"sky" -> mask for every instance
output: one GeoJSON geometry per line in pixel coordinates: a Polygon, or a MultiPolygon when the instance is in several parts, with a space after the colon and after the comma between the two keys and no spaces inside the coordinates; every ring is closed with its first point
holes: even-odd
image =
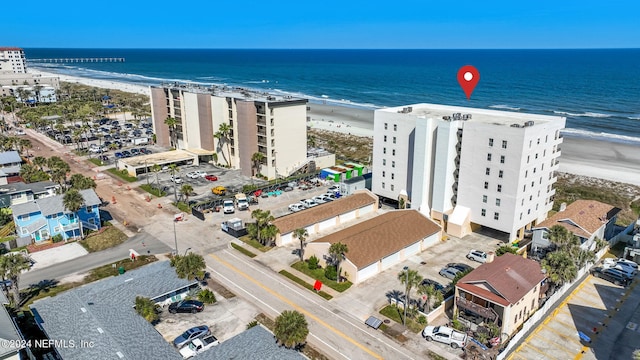
{"type": "Polygon", "coordinates": [[[396,1],[327,0],[317,2],[305,0],[239,1],[200,0],[166,1],[128,0],[47,2],[36,0],[27,5],[19,1],[4,2],[1,8],[4,15],[0,15],[3,30],[0,36],[0,46],[16,46],[26,48],[278,48],[386,49],[569,48],[640,48],[640,0],[579,1],[571,0],[506,1],[448,0],[396,1]]]}

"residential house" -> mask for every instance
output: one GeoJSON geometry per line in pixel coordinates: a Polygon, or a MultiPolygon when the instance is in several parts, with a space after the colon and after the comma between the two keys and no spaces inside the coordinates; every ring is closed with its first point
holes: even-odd
{"type": "Polygon", "coordinates": [[[9,360],[36,359],[27,347],[23,345],[24,338],[19,329],[4,305],[9,304],[9,303],[2,289],[0,287],[0,345],[0,360],[9,360]],[[8,344],[14,344],[14,346],[5,346],[8,344]]]}
{"type": "Polygon", "coordinates": [[[48,197],[55,196],[60,187],[57,183],[49,181],[42,181],[28,184],[22,182],[18,182],[7,184],[0,186],[0,203],[2,207],[8,207],[10,206],[24,203],[38,199],[48,197]]]}
{"type": "Polygon", "coordinates": [[[63,202],[63,195],[36,199],[32,201],[11,206],[18,236],[23,237],[30,237],[36,243],[47,240],[54,236],[61,234],[64,240],[81,236],[83,229],[100,230],[100,216],[98,207],[101,203],[101,201],[93,189],[80,190],[80,193],[84,200],[83,206],[78,212],[73,213],[65,209],[63,202]]]}
{"type": "Polygon", "coordinates": [[[551,245],[549,238],[549,229],[556,225],[560,225],[579,238],[583,249],[593,249],[595,246],[595,238],[607,240],[614,236],[615,223],[617,219],[617,214],[622,210],[614,206],[594,200],[578,200],[565,207],[563,205],[560,211],[544,221],[537,225],[532,229],[533,233],[532,248],[545,248],[551,245]]]}
{"type": "Polygon", "coordinates": [[[441,230],[440,226],[416,210],[395,210],[378,216],[320,238],[307,244],[304,254],[305,260],[315,255],[323,266],[332,261],[328,250],[332,244],[340,242],[348,246],[348,251],[340,265],[345,277],[354,284],[362,282],[424,250],[433,245],[438,243],[441,237],[441,230]]]}
{"type": "Polygon", "coordinates": [[[55,348],[59,359],[125,359],[148,360],[182,360],[180,354],[149,322],[135,312],[135,300],[137,296],[146,297],[159,304],[182,300],[189,291],[199,289],[198,281],[179,278],[168,261],[153,263],[128,272],[123,275],[108,278],[66,291],[55,296],[37,300],[30,307],[37,321],[38,325],[49,339],[58,340],[74,341],[77,347],[60,346],[55,348]],[[84,343],[92,346],[79,347],[84,343]]]}
{"type": "Polygon", "coordinates": [[[11,182],[15,182],[20,172],[22,161],[21,157],[17,151],[8,151],[0,153],[0,186],[11,182]]]}
{"type": "Polygon", "coordinates": [[[217,346],[196,356],[194,360],[239,359],[261,359],[294,360],[303,360],[307,358],[297,351],[280,346],[274,341],[274,335],[267,329],[263,325],[259,324],[227,340],[222,342],[217,346]]]}
{"type": "Polygon", "coordinates": [[[486,263],[481,265],[459,280],[455,286],[454,314],[456,310],[461,316],[469,315],[479,322],[493,322],[499,326],[502,334],[512,335],[539,307],[539,300],[547,289],[546,277],[538,262],[509,253],[494,258],[491,253],[486,263]]]}

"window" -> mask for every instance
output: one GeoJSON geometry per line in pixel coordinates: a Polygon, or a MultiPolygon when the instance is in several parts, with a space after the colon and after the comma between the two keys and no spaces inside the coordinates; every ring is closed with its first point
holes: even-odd
{"type": "Polygon", "coordinates": [[[56,219],[58,216],[57,212],[56,214],[53,214],[49,217],[52,219],[56,219]]]}
{"type": "Polygon", "coordinates": [[[498,186],[497,184],[497,191],[500,192],[501,192],[502,188],[503,187],[499,184],[498,186]]]}
{"type": "Polygon", "coordinates": [[[391,178],[393,181],[394,177],[394,173],[391,174],[391,178]]]}
{"type": "Polygon", "coordinates": [[[391,191],[395,190],[394,189],[394,185],[392,184],[389,186],[391,187],[391,191]]]}
{"type": "Polygon", "coordinates": [[[529,148],[531,148],[532,144],[532,140],[530,140],[529,143],[529,148]]]}
{"type": "Polygon", "coordinates": [[[500,163],[503,164],[505,163],[505,156],[503,155],[501,155],[500,159],[500,163]]]}
{"type": "Polygon", "coordinates": [[[28,230],[25,226],[25,228],[21,228],[21,232],[23,235],[27,235],[28,234],[28,230]]]}
{"type": "Polygon", "coordinates": [[[93,211],[93,207],[89,206],[86,207],[86,212],[89,213],[91,213],[93,211]]]}
{"type": "Polygon", "coordinates": [[[528,177],[528,170],[526,170],[525,173],[525,178],[528,177]]]}
{"type": "Polygon", "coordinates": [[[387,172],[383,171],[382,172],[382,177],[385,177],[385,173],[387,172]]]}
{"type": "Polygon", "coordinates": [[[397,124],[394,124],[393,126],[393,130],[396,131],[397,131],[397,124]]]}
{"type": "Polygon", "coordinates": [[[30,219],[30,215],[28,214],[24,215],[22,215],[21,218],[23,221],[28,221],[30,219]]]}
{"type": "Polygon", "coordinates": [[[393,140],[393,144],[396,144],[396,138],[394,135],[393,140]]]}
{"type": "Polygon", "coordinates": [[[508,141],[504,140],[502,142],[502,147],[503,149],[507,149],[507,142],[508,141]]]}
{"type": "Polygon", "coordinates": [[[537,145],[541,144],[540,143],[540,138],[538,138],[537,141],[537,145]]]}
{"type": "Polygon", "coordinates": [[[384,135],[383,139],[385,143],[386,141],[387,143],[387,135],[384,135]]]}
{"type": "Polygon", "coordinates": [[[487,161],[491,161],[492,157],[492,155],[493,154],[489,153],[487,155],[487,161]]]}
{"type": "Polygon", "coordinates": [[[383,166],[386,166],[386,159],[383,159],[383,166]]]}
{"type": "Polygon", "coordinates": [[[489,184],[487,183],[489,182],[484,182],[484,189],[488,189],[489,184]]]}
{"type": "Polygon", "coordinates": [[[490,168],[486,168],[485,174],[488,175],[490,175],[490,168]]]}
{"type": "Polygon", "coordinates": [[[494,214],[494,220],[499,220],[499,214],[500,213],[496,212],[494,214]]]}
{"type": "Polygon", "coordinates": [[[386,154],[386,147],[384,147],[383,150],[383,154],[386,154]]]}
{"type": "Polygon", "coordinates": [[[492,147],[493,145],[493,140],[494,142],[493,138],[489,138],[489,146],[492,147]]]}
{"type": "Polygon", "coordinates": [[[499,178],[503,178],[503,170],[499,170],[499,175],[498,176],[499,178]]]}
{"type": "Polygon", "coordinates": [[[383,181],[382,184],[381,183],[383,190],[385,188],[385,184],[383,181]]]}
{"type": "Polygon", "coordinates": [[[485,195],[483,195],[483,201],[482,199],[483,203],[487,203],[487,201],[488,197],[485,195]]]}
{"type": "Polygon", "coordinates": [[[528,164],[530,160],[530,156],[527,156],[527,162],[528,164]]]}
{"type": "Polygon", "coordinates": [[[481,212],[481,216],[484,216],[482,217],[486,216],[486,209],[482,209],[481,212]]]}
{"type": "Polygon", "coordinates": [[[535,159],[538,159],[538,153],[535,154],[535,159]]]}
{"type": "Polygon", "coordinates": [[[54,232],[57,233],[61,232],[61,227],[57,226],[58,227],[54,227],[54,232]]]}
{"type": "Polygon", "coordinates": [[[497,198],[496,201],[496,206],[500,206],[501,200],[502,199],[497,198]]]}
{"type": "Polygon", "coordinates": [[[531,186],[534,187],[535,183],[536,182],[532,181],[531,186]]]}
{"type": "Polygon", "coordinates": [[[523,187],[523,192],[526,192],[526,183],[523,187]]]}
{"type": "Polygon", "coordinates": [[[520,213],[520,220],[522,220],[523,214],[524,213],[520,213]]]}
{"type": "Polygon", "coordinates": [[[535,175],[536,171],[536,167],[534,167],[533,172],[535,175]]]}
{"type": "Polygon", "coordinates": [[[392,168],[395,168],[395,161],[392,161],[392,165],[391,163],[392,168]]]}
{"type": "Polygon", "coordinates": [[[392,149],[392,156],[395,156],[396,152],[396,150],[394,149],[392,149]]]}
{"type": "Polygon", "coordinates": [[[384,129],[387,130],[388,128],[388,123],[384,123],[384,129]]]}

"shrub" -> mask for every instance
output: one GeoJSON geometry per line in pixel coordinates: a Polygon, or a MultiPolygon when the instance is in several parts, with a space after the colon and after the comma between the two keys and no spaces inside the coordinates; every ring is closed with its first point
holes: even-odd
{"type": "Polygon", "coordinates": [[[424,325],[426,326],[427,324],[427,320],[426,316],[422,315],[420,315],[417,320],[419,324],[424,325]]]}
{"type": "Polygon", "coordinates": [[[250,322],[246,325],[246,328],[247,330],[256,326],[259,324],[258,321],[254,320],[250,322]]]}
{"type": "Polygon", "coordinates": [[[326,278],[330,279],[331,280],[337,280],[337,271],[335,266],[327,266],[324,273],[326,278]]]}
{"type": "Polygon", "coordinates": [[[198,300],[206,304],[212,304],[216,302],[216,299],[214,294],[211,290],[207,289],[204,289],[198,293],[198,300]]]}
{"type": "Polygon", "coordinates": [[[310,270],[314,270],[318,269],[318,267],[319,259],[314,255],[315,256],[311,256],[308,260],[308,267],[310,270]]]}
{"type": "Polygon", "coordinates": [[[496,250],[496,256],[500,256],[506,253],[518,254],[517,253],[517,249],[511,246],[507,245],[503,245],[496,250]]]}
{"type": "Polygon", "coordinates": [[[63,237],[62,234],[57,234],[55,235],[51,238],[54,243],[57,243],[63,241],[63,237]]]}
{"type": "Polygon", "coordinates": [[[457,318],[452,321],[452,327],[457,330],[460,331],[465,331],[464,326],[457,318]]]}

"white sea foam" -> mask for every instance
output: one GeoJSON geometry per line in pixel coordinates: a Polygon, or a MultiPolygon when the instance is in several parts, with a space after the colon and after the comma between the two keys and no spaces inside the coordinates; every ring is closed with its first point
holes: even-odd
{"type": "Polygon", "coordinates": [[[568,128],[564,128],[561,132],[568,136],[598,140],[619,142],[632,144],[635,145],[640,145],[640,137],[629,136],[625,135],[621,135],[608,133],[599,132],[594,132],[578,129],[568,128]]]}
{"type": "Polygon", "coordinates": [[[499,109],[504,110],[516,111],[520,111],[521,109],[522,108],[507,105],[501,104],[499,105],[490,105],[489,108],[499,109]]]}
{"type": "Polygon", "coordinates": [[[612,117],[612,115],[592,112],[577,113],[573,113],[562,111],[553,111],[555,114],[568,116],[577,117],[581,117],[602,118],[607,118],[612,117]]]}

